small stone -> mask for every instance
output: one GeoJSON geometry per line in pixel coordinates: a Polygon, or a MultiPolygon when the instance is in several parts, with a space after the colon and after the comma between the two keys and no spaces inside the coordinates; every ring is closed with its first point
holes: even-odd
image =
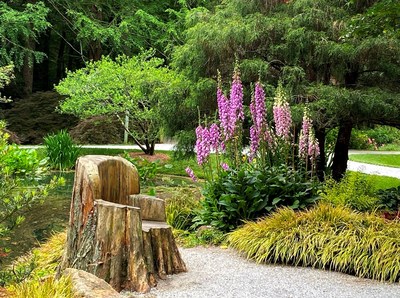
{"type": "Polygon", "coordinates": [[[92,274],[85,271],[71,268],[66,268],[63,275],[71,277],[74,297],[85,298],[121,298],[122,296],[108,284],[108,283],[92,274]]]}

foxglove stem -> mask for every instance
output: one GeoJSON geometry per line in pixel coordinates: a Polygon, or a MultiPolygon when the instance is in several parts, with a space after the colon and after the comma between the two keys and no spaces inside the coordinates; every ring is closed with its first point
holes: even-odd
{"type": "Polygon", "coordinates": [[[274,118],[276,135],[288,141],[290,134],[290,129],[292,125],[292,121],[290,108],[287,99],[286,93],[285,93],[281,84],[279,84],[276,93],[273,109],[273,114],[274,118]]]}

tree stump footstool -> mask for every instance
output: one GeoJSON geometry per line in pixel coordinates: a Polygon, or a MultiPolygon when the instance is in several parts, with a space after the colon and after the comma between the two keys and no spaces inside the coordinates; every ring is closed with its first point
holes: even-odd
{"type": "Polygon", "coordinates": [[[174,239],[171,228],[165,221],[165,204],[163,200],[154,197],[139,194],[140,190],[139,177],[135,167],[123,158],[118,157],[89,155],[77,159],[74,184],[71,205],[69,226],[67,236],[67,242],[62,261],[59,268],[59,272],[69,267],[86,271],[93,274],[109,283],[117,291],[124,289],[140,292],[146,292],[157,284],[157,278],[165,279],[167,275],[186,271],[186,267],[181,257],[174,239]]]}

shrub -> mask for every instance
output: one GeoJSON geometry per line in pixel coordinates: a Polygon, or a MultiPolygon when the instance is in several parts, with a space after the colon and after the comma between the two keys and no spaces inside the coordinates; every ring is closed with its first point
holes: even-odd
{"type": "Polygon", "coordinates": [[[392,210],[390,211],[395,211],[400,210],[400,186],[396,187],[398,188],[395,187],[383,190],[378,190],[377,194],[376,194],[380,201],[380,205],[385,209],[392,210]]]}
{"type": "Polygon", "coordinates": [[[375,194],[372,184],[364,177],[360,173],[352,172],[346,174],[340,182],[337,182],[332,179],[326,181],[324,189],[319,193],[323,201],[328,202],[336,206],[346,206],[359,211],[369,211],[377,209],[380,207],[380,203],[379,199],[375,194]]]}
{"type": "Polygon", "coordinates": [[[194,157],[195,155],[194,146],[196,142],[196,138],[195,134],[191,131],[180,131],[176,136],[178,141],[179,142],[175,145],[173,157],[178,160],[185,159],[190,159],[194,157]]]}
{"type": "Polygon", "coordinates": [[[351,135],[349,147],[351,149],[364,150],[368,149],[372,149],[370,144],[368,142],[368,136],[365,132],[358,130],[353,130],[351,135]]]}
{"type": "Polygon", "coordinates": [[[80,152],[80,147],[75,144],[67,131],[62,130],[56,134],[49,135],[44,138],[44,143],[46,154],[49,160],[51,166],[56,169],[63,170],[67,170],[73,168],[78,157],[80,152]]]}
{"type": "Polygon", "coordinates": [[[97,116],[82,120],[73,128],[70,131],[71,136],[76,143],[80,144],[118,144],[122,143],[123,138],[123,134],[124,128],[118,120],[108,116],[97,116]]]}
{"type": "Polygon", "coordinates": [[[229,231],[242,224],[244,220],[251,220],[264,215],[281,206],[288,206],[293,209],[299,209],[304,208],[316,201],[319,184],[312,180],[308,180],[305,174],[300,171],[294,170],[284,165],[262,169],[254,169],[248,166],[244,166],[238,170],[230,170],[220,174],[212,183],[207,183],[203,193],[204,198],[201,202],[202,207],[197,218],[198,225],[210,224],[214,227],[223,231],[229,231]]]}
{"type": "Polygon", "coordinates": [[[174,230],[174,235],[178,242],[185,247],[193,247],[201,245],[214,245],[214,246],[223,244],[226,240],[226,235],[221,231],[211,227],[205,227],[204,229],[200,229],[197,231],[174,230]]]}
{"type": "Polygon", "coordinates": [[[396,128],[387,126],[377,126],[373,129],[368,130],[364,133],[366,133],[370,139],[374,139],[379,146],[381,146],[384,144],[391,144],[400,141],[400,130],[396,128]]]}
{"type": "Polygon", "coordinates": [[[308,211],[296,212],[288,208],[283,208],[269,216],[257,222],[249,222],[243,227],[231,233],[228,238],[230,245],[234,248],[242,252],[248,257],[258,262],[291,264],[332,270],[356,275],[356,276],[394,282],[399,281],[400,277],[400,222],[396,221],[389,222],[373,214],[365,214],[354,212],[349,208],[341,206],[335,207],[329,204],[320,204],[308,211]]]}

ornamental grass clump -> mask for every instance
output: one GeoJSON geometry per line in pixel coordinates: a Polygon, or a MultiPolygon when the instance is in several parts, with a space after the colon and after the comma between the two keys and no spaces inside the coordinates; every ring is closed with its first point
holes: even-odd
{"type": "MultiPolygon", "coordinates": [[[[245,220],[253,219],[264,215],[281,206],[289,206],[294,209],[302,209],[315,202],[317,197],[318,183],[315,178],[315,166],[319,153],[318,143],[315,139],[311,120],[306,109],[304,113],[303,136],[300,140],[301,153],[295,137],[294,129],[288,95],[280,83],[277,88],[273,99],[274,103],[271,113],[273,121],[268,122],[267,100],[261,81],[256,82],[251,98],[250,109],[252,124],[250,128],[250,144],[248,154],[243,154],[243,124],[245,120],[243,109],[244,94],[237,63],[232,78],[229,96],[225,95],[222,88],[222,77],[218,74],[217,98],[218,114],[214,123],[200,123],[196,130],[196,144],[195,148],[198,164],[202,167],[206,181],[203,194],[202,209],[196,220],[198,225],[211,225],[225,231],[230,231],[245,220]]],[[[195,181],[197,175],[188,167],[185,172],[195,181]]]]}
{"type": "Polygon", "coordinates": [[[249,258],[259,263],[273,263],[288,264],[298,266],[307,266],[351,274],[361,277],[374,279],[382,281],[398,282],[400,278],[400,221],[388,221],[373,214],[358,213],[347,207],[321,203],[309,211],[296,212],[288,208],[283,208],[267,217],[256,222],[249,222],[229,235],[228,239],[230,246],[242,252],[249,258]]]}
{"type": "Polygon", "coordinates": [[[47,157],[48,157],[50,165],[55,169],[60,170],[67,170],[73,168],[78,157],[80,152],[80,147],[75,144],[67,131],[62,130],[56,134],[47,135],[44,139],[44,145],[47,157]]]}

